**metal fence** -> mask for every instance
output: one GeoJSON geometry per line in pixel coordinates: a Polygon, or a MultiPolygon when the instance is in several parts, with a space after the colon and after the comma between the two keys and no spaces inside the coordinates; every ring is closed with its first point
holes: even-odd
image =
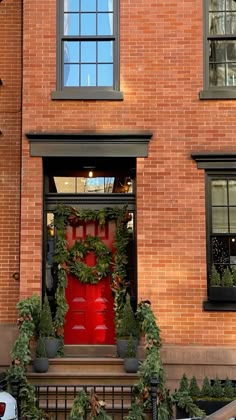
{"type": "MultiPolygon", "coordinates": [[[[74,399],[80,391],[84,390],[88,396],[94,393],[100,402],[104,402],[104,407],[107,413],[111,416],[112,420],[121,420],[127,415],[132,403],[134,400],[134,387],[131,385],[73,385],[35,385],[37,403],[38,407],[43,409],[48,415],[51,420],[68,420],[74,399]]],[[[89,414],[90,410],[89,409],[85,416],[85,420],[89,418],[89,414]]]]}

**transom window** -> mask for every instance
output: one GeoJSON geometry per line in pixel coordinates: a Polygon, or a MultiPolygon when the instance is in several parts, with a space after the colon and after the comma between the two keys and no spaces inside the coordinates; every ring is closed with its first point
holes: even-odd
{"type": "MultiPolygon", "coordinates": [[[[118,51],[118,0],[59,0],[58,45],[57,90],[67,90],[67,95],[72,88],[79,90],[84,93],[85,90],[92,92],[103,91],[119,90],[118,51]]],[[[112,99],[110,94],[109,98],[104,99],[112,99]]]]}

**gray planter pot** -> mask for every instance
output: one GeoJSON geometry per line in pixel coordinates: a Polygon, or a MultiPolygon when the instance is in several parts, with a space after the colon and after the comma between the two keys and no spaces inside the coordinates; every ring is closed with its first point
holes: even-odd
{"type": "Polygon", "coordinates": [[[48,371],[49,363],[48,358],[44,357],[42,357],[34,359],[33,364],[34,371],[38,373],[46,373],[48,371]]]}
{"type": "Polygon", "coordinates": [[[48,358],[55,358],[59,349],[60,343],[60,339],[56,338],[45,338],[45,345],[46,351],[48,358]]]}
{"type": "Polygon", "coordinates": [[[133,358],[125,358],[124,361],[124,367],[126,372],[129,373],[136,373],[138,371],[139,365],[139,360],[135,357],[133,358]]]}
{"type": "MultiPolygon", "coordinates": [[[[123,338],[125,339],[117,339],[116,341],[117,349],[117,353],[118,357],[125,358],[128,342],[128,337],[127,339],[123,338]]],[[[138,339],[134,339],[135,349],[136,350],[137,350],[138,344],[138,339]]]]}

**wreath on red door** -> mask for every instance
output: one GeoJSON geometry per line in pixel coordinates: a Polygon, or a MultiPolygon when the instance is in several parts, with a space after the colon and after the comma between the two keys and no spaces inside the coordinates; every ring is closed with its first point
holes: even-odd
{"type": "Polygon", "coordinates": [[[111,250],[104,244],[100,238],[87,235],[85,240],[76,240],[73,246],[69,249],[68,254],[68,264],[69,272],[79,279],[80,283],[91,284],[96,284],[103,278],[107,277],[111,272],[111,265],[112,259],[111,250]],[[95,254],[96,260],[96,264],[93,266],[88,266],[84,261],[85,257],[91,252],[95,254]]]}
{"type": "Polygon", "coordinates": [[[114,305],[115,317],[118,317],[124,305],[124,298],[128,284],[126,278],[126,266],[128,262],[127,253],[127,247],[130,237],[128,226],[130,215],[127,210],[127,207],[119,208],[104,208],[98,211],[89,209],[85,210],[59,205],[54,211],[55,242],[54,261],[57,265],[57,278],[58,282],[55,296],[56,300],[56,312],[54,322],[55,328],[59,336],[59,331],[63,331],[64,322],[68,307],[65,296],[65,291],[67,284],[67,274],[71,273],[84,283],[94,284],[111,273],[111,289],[114,294],[114,305]],[[84,222],[97,222],[102,230],[108,220],[116,220],[116,226],[113,245],[114,247],[113,257],[109,248],[97,237],[87,236],[84,241],[77,241],[70,249],[65,238],[65,233],[67,225],[78,226],[84,222]],[[90,252],[94,252],[96,259],[96,264],[92,267],[86,265],[83,258],[90,252]]]}

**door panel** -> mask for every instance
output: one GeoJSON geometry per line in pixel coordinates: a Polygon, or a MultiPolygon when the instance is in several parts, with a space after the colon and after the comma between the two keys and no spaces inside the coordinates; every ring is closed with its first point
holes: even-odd
{"type": "MultiPolygon", "coordinates": [[[[83,284],[74,276],[68,274],[68,285],[66,289],[66,297],[69,307],[65,322],[65,334],[64,338],[66,344],[114,344],[114,338],[115,336],[114,323],[113,298],[110,286],[110,276],[108,276],[95,285],[83,284]]],[[[97,222],[91,222],[83,223],[78,226],[68,226],[66,232],[66,239],[71,247],[74,243],[76,239],[84,239],[88,235],[97,236],[114,252],[113,246],[115,229],[115,221],[109,221],[102,230],[97,222]]],[[[91,252],[85,256],[85,263],[90,266],[94,266],[97,262],[94,254],[91,252]]]]}

